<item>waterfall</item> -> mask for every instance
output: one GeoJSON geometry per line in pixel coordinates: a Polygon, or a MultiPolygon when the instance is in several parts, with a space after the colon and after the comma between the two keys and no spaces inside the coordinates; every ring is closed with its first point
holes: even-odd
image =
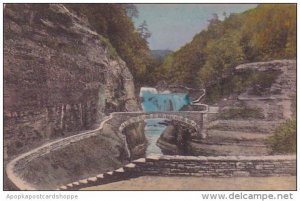
{"type": "MultiPolygon", "coordinates": [[[[190,104],[190,100],[188,94],[182,93],[171,93],[170,91],[158,92],[155,88],[141,87],[139,96],[142,100],[142,105],[143,111],[148,112],[153,112],[174,111],[178,111],[184,106],[190,104]]],[[[164,119],[150,119],[145,121],[146,123],[145,130],[145,134],[149,143],[149,145],[147,149],[146,154],[155,153],[161,153],[160,148],[156,146],[156,142],[167,126],[160,123],[164,121],[164,119]]]]}
{"type": "Polygon", "coordinates": [[[140,91],[140,96],[142,99],[142,106],[144,111],[147,112],[171,111],[178,111],[184,106],[190,104],[190,100],[188,94],[182,93],[171,93],[165,92],[167,91],[161,93],[159,92],[154,88],[142,87],[140,91]]]}

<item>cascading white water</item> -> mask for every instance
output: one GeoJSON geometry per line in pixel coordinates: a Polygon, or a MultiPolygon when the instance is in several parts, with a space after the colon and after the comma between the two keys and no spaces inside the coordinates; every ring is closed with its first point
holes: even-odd
{"type": "MultiPolygon", "coordinates": [[[[182,93],[170,93],[169,91],[159,92],[154,88],[142,87],[140,90],[140,96],[142,99],[142,107],[145,112],[153,112],[174,111],[178,111],[184,106],[190,104],[190,100],[188,94],[182,93]]],[[[145,133],[149,143],[149,145],[145,154],[158,153],[162,154],[160,148],[156,146],[156,142],[164,130],[165,130],[166,126],[161,124],[165,119],[152,119],[150,120],[146,120],[145,133]]]]}

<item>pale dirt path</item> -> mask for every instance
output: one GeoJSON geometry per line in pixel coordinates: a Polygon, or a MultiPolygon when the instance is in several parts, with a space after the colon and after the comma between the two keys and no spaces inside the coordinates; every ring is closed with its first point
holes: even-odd
{"type": "Polygon", "coordinates": [[[296,177],[291,176],[281,177],[244,177],[222,178],[215,178],[193,177],[173,177],[151,176],[142,176],[137,178],[116,182],[104,185],[95,186],[81,189],[82,190],[296,190],[296,177]]]}

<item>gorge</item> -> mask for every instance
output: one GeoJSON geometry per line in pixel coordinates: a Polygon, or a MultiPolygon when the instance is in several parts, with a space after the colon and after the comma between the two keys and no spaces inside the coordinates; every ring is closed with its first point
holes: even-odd
{"type": "MultiPolygon", "coordinates": [[[[109,178],[103,183],[114,180],[116,175],[126,176],[127,170],[134,176],[145,174],[204,176],[221,176],[290,175],[295,175],[295,156],[268,156],[274,154],[266,142],[280,124],[296,117],[296,62],[293,58],[263,61],[238,63],[227,72],[212,79],[201,86],[193,83],[197,77],[194,70],[184,69],[185,65],[176,73],[171,69],[160,68],[174,77],[162,85],[157,81],[162,78],[151,71],[145,40],[136,33],[129,17],[124,17],[125,11],[121,5],[108,5],[98,14],[100,24],[95,25],[95,20],[89,15],[90,7],[62,4],[7,4],[4,11],[4,162],[5,169],[4,182],[6,190],[53,190],[69,184],[70,189],[78,189],[91,182],[95,182],[104,178],[109,178]],[[232,88],[221,84],[227,79],[236,83],[232,88]],[[225,86],[231,89],[219,97],[219,93],[225,86]],[[287,171],[277,160],[288,163],[287,171]],[[195,75],[189,83],[189,73],[195,75]],[[186,80],[173,81],[182,76],[186,80]],[[221,168],[222,160],[226,165],[225,169],[221,168]],[[152,154],[165,154],[154,158],[152,154]],[[268,170],[264,165],[271,165],[272,169],[268,170]],[[148,84],[154,76],[157,80],[148,84]],[[204,88],[209,96],[203,96],[204,88]],[[121,37],[128,37],[128,42],[121,37]],[[229,169],[233,163],[234,170],[229,169]]],[[[175,52],[164,58],[167,64],[171,57],[178,59],[181,53],[175,52]]],[[[201,76],[210,74],[203,70],[201,76]]],[[[183,58],[193,57],[192,53],[183,58]]]]}
{"type": "MultiPolygon", "coordinates": [[[[158,92],[155,88],[148,88],[142,87],[140,90],[140,96],[142,100],[142,107],[144,112],[157,112],[174,111],[178,111],[185,106],[191,104],[189,99],[188,94],[182,93],[172,93],[169,91],[158,92]]],[[[154,153],[159,154],[157,153],[162,153],[160,149],[156,144],[161,135],[165,130],[169,126],[165,119],[151,119],[146,121],[146,123],[144,131],[148,141],[148,147],[146,151],[146,154],[154,153]]]]}
{"type": "MultiPolygon", "coordinates": [[[[110,45],[102,36],[92,30],[87,20],[79,17],[61,4],[10,4],[5,7],[4,38],[4,120],[4,155],[5,163],[20,154],[46,143],[77,134],[81,131],[95,129],[103,119],[107,115],[113,111],[136,111],[140,110],[135,94],[133,78],[124,61],[113,55],[110,45]]],[[[98,164],[91,165],[106,170],[118,167],[128,159],[123,155],[124,141],[118,140],[119,136],[107,125],[104,129],[106,134],[93,141],[89,140],[68,153],[74,155],[81,156],[89,161],[91,157],[99,158],[98,164]],[[97,149],[87,149],[97,142],[99,145],[97,149]]],[[[82,160],[73,161],[72,171],[83,174],[84,168],[88,168],[82,160]]],[[[59,166],[57,157],[51,165],[47,163],[51,168],[58,169],[62,166],[62,162],[59,166]]],[[[33,167],[32,173],[36,174],[33,167]]]]}

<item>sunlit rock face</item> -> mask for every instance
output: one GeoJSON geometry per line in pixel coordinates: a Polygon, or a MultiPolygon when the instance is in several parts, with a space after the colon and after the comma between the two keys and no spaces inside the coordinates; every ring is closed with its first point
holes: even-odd
{"type": "Polygon", "coordinates": [[[245,91],[238,96],[235,102],[245,106],[249,108],[257,108],[261,110],[262,116],[265,120],[272,121],[284,121],[291,118],[295,118],[296,112],[296,66],[296,60],[272,60],[274,61],[263,62],[249,63],[240,65],[236,67],[236,71],[243,73],[252,73],[256,75],[256,77],[262,77],[262,79],[248,87],[245,91]]]}
{"type": "Polygon", "coordinates": [[[268,137],[271,136],[281,123],[296,116],[296,64],[296,60],[273,60],[273,61],[249,63],[239,65],[235,69],[236,74],[244,77],[243,83],[246,83],[242,91],[238,94],[234,93],[218,102],[219,110],[216,121],[212,122],[208,125],[207,135],[208,137],[199,143],[191,142],[191,148],[196,155],[265,155],[272,154],[272,150],[266,144],[268,137]]]}

